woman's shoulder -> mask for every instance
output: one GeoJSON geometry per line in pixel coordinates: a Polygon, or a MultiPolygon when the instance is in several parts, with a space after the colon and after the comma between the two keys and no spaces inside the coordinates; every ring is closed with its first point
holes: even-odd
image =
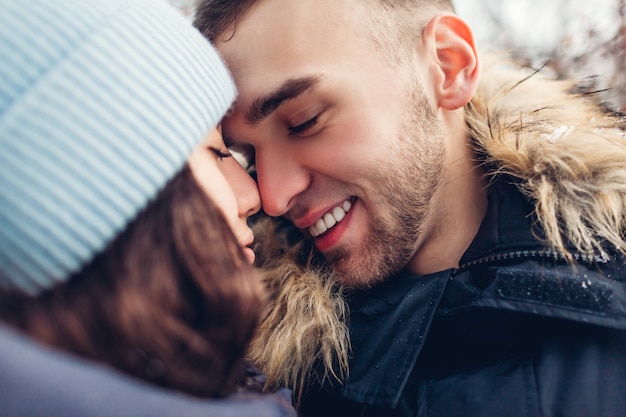
{"type": "Polygon", "coordinates": [[[184,417],[207,416],[228,417],[233,416],[270,417],[297,416],[286,396],[279,394],[241,393],[222,399],[202,399],[151,385],[123,374],[108,367],[43,346],[29,338],[6,327],[0,326],[0,398],[0,417],[27,416],[32,417],[62,415],[70,417],[88,415],[93,417],[118,416],[184,417]]]}

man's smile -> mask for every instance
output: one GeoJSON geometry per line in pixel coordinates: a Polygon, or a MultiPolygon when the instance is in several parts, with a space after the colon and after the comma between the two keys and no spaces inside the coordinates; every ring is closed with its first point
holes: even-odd
{"type": "Polygon", "coordinates": [[[316,221],[313,225],[308,228],[309,233],[315,238],[325,233],[334,227],[345,218],[345,215],[352,209],[352,202],[349,200],[345,200],[342,204],[335,207],[326,213],[316,221]]]}

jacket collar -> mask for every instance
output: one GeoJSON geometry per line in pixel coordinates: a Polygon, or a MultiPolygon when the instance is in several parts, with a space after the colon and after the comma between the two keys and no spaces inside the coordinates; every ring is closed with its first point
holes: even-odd
{"type": "Polygon", "coordinates": [[[512,250],[544,250],[546,246],[540,242],[544,236],[542,230],[533,214],[533,207],[518,189],[519,180],[507,175],[498,175],[493,178],[488,190],[487,196],[488,200],[487,212],[473,241],[460,260],[460,266],[474,263],[487,254],[490,254],[512,250]]]}
{"type": "MultiPolygon", "coordinates": [[[[616,328],[626,328],[626,286],[623,281],[616,280],[597,270],[581,265],[580,269],[564,263],[548,271],[529,255],[530,262],[519,268],[502,267],[490,283],[480,282],[483,275],[449,270],[421,277],[402,273],[370,290],[354,293],[350,299],[350,330],[353,352],[348,380],[338,389],[343,398],[365,404],[392,408],[396,406],[423,347],[435,316],[449,314],[459,310],[478,307],[506,310],[578,321],[616,328]],[[580,274],[588,278],[583,281],[580,274]]],[[[489,192],[489,209],[478,234],[461,261],[470,264],[487,255],[511,252],[538,253],[545,249],[536,236],[542,232],[533,228],[532,208],[509,177],[501,177],[492,183],[489,192]]],[[[621,267],[619,262],[610,263],[618,274],[621,267]]]]}

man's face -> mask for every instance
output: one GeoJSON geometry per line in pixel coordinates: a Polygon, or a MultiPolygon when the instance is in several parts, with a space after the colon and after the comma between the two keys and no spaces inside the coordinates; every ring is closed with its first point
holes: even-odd
{"type": "Polygon", "coordinates": [[[264,0],[255,5],[236,26],[216,39],[216,44],[233,72],[239,93],[234,110],[222,123],[225,139],[236,148],[249,147],[254,150],[259,189],[264,210],[271,216],[286,216],[299,228],[314,239],[315,245],[336,268],[346,285],[366,287],[403,268],[429,236],[432,197],[440,181],[445,153],[441,130],[428,99],[420,84],[420,74],[426,71],[413,61],[399,65],[386,62],[365,26],[371,24],[355,4],[333,0],[264,0]]]}

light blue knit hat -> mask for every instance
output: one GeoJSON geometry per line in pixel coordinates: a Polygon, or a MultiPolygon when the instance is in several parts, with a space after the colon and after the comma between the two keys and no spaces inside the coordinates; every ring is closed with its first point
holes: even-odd
{"type": "Polygon", "coordinates": [[[109,244],[113,239],[184,165],[190,153],[217,123],[234,100],[235,89],[229,74],[214,48],[175,9],[159,0],[0,0],[0,286],[36,294],[78,271],[109,244]]]}

